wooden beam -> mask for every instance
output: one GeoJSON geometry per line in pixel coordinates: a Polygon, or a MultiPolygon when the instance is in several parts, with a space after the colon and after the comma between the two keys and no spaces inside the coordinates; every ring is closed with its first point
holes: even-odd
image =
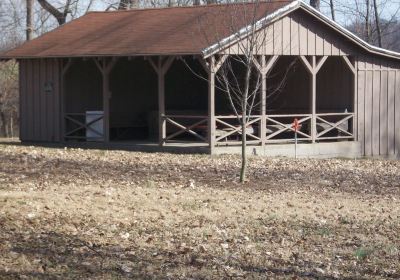
{"type": "Polygon", "coordinates": [[[169,56],[163,64],[162,62],[162,74],[165,75],[171,66],[175,58],[174,56],[169,56]]]}
{"type": "Polygon", "coordinates": [[[311,71],[311,107],[312,111],[311,130],[311,135],[312,143],[316,143],[316,102],[317,80],[316,82],[317,76],[317,71],[315,71],[316,67],[317,67],[316,56],[312,56],[310,65],[312,70],[311,71]]]}
{"type": "Polygon", "coordinates": [[[306,57],[307,56],[302,55],[301,54],[300,59],[306,68],[309,72],[311,74],[313,73],[314,69],[314,68],[310,63],[306,57]]]}
{"type": "Polygon", "coordinates": [[[102,75],[103,87],[102,85],[103,95],[103,112],[104,116],[103,121],[103,142],[107,144],[110,140],[110,102],[111,94],[109,86],[109,79],[110,73],[112,69],[115,65],[118,60],[117,58],[113,58],[109,61],[104,57],[101,61],[94,59],[95,63],[99,69],[102,75]]]}
{"type": "Polygon", "coordinates": [[[208,75],[209,84],[208,89],[208,139],[210,151],[211,155],[212,154],[214,153],[215,145],[215,134],[216,130],[215,113],[215,76],[216,72],[215,65],[215,58],[211,57],[209,62],[210,68],[208,75]]]}
{"type": "Polygon", "coordinates": [[[104,70],[104,67],[102,63],[101,64],[97,58],[94,58],[93,60],[95,63],[98,69],[102,74],[104,70]]]}
{"type": "Polygon", "coordinates": [[[323,56],[318,62],[315,69],[314,70],[317,74],[319,71],[322,67],[328,58],[328,56],[323,56]]]}
{"type": "MultiPolygon", "coordinates": [[[[254,65],[261,74],[262,74],[263,70],[263,65],[262,67],[255,56],[253,56],[252,61],[254,65]]],[[[263,54],[261,57],[262,60],[265,60],[265,56],[263,54]]]]}
{"type": "Polygon", "coordinates": [[[210,66],[208,62],[206,62],[208,61],[202,58],[203,57],[198,57],[198,59],[200,63],[203,67],[205,71],[205,72],[209,74],[210,68],[210,66]]]}
{"type": "Polygon", "coordinates": [[[165,144],[166,134],[166,121],[164,117],[165,117],[165,74],[163,70],[163,63],[161,55],[158,60],[158,74],[158,92],[159,124],[159,145],[162,146],[165,144]]]}
{"type": "Polygon", "coordinates": [[[268,74],[269,72],[275,64],[279,57],[278,55],[274,55],[270,57],[264,68],[265,68],[265,74],[268,74]]]}
{"type": "Polygon", "coordinates": [[[350,70],[351,70],[353,74],[356,74],[356,68],[347,56],[342,56],[343,59],[348,66],[350,70]]]}
{"type": "MultiPolygon", "coordinates": [[[[65,65],[64,66],[62,62],[62,75],[65,76],[65,75],[71,66],[73,61],[70,57],[65,65]]],[[[60,60],[61,62],[63,61],[61,60],[60,60]]]]}
{"type": "Polygon", "coordinates": [[[157,75],[158,79],[158,103],[159,137],[159,145],[162,146],[165,144],[166,138],[166,130],[165,107],[165,76],[175,59],[175,56],[168,56],[165,61],[160,55],[156,64],[152,58],[147,59],[153,68],[157,75]]]}
{"type": "Polygon", "coordinates": [[[215,71],[216,74],[220,68],[226,60],[229,57],[227,56],[229,55],[225,54],[217,61],[216,62],[215,67],[214,71],[215,71]]]}
{"type": "Polygon", "coordinates": [[[154,62],[152,58],[148,58],[150,59],[147,59],[152,67],[153,67],[154,71],[158,74],[159,73],[159,69],[158,65],[154,62]]]}
{"type": "Polygon", "coordinates": [[[103,141],[107,144],[110,140],[109,133],[110,128],[109,123],[110,109],[110,105],[109,84],[109,73],[103,70],[102,74],[103,78],[103,112],[104,116],[103,121],[103,141]]]}
{"type": "Polygon", "coordinates": [[[105,67],[105,71],[109,73],[110,73],[117,62],[118,62],[119,58],[117,57],[112,57],[111,61],[109,61],[107,65],[105,67]]]}
{"type": "MultiPolygon", "coordinates": [[[[266,79],[267,75],[267,71],[260,71],[261,73],[262,84],[261,89],[261,125],[260,134],[259,136],[261,140],[261,144],[264,149],[266,142],[266,105],[267,87],[267,83],[266,79]]],[[[261,58],[261,69],[267,69],[266,55],[262,55],[261,58]]],[[[270,59],[268,62],[271,62],[271,57],[270,59]]]]}
{"type": "MultiPolygon", "coordinates": [[[[270,57],[267,62],[261,63],[261,66],[258,60],[257,60],[254,56],[252,61],[255,66],[261,74],[268,74],[268,73],[272,68],[279,57],[278,55],[274,55],[270,57]]],[[[264,57],[262,60],[265,60],[265,56],[261,56],[264,57]]]]}

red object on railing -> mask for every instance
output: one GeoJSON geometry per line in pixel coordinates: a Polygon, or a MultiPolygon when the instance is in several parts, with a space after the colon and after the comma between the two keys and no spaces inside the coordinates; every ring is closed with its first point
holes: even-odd
{"type": "Polygon", "coordinates": [[[295,118],[292,124],[292,127],[296,132],[300,130],[302,125],[300,124],[297,118],[295,118]]]}

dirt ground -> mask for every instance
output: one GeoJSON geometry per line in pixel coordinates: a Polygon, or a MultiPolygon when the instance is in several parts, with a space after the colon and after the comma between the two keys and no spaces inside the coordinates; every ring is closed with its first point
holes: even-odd
{"type": "Polygon", "coordinates": [[[0,147],[0,279],[273,279],[400,279],[400,162],[385,160],[348,160],[342,159],[320,160],[269,159],[256,157],[250,160],[249,172],[250,182],[243,185],[237,183],[240,163],[238,156],[179,155],[114,151],[31,147],[3,143],[0,147]]]}

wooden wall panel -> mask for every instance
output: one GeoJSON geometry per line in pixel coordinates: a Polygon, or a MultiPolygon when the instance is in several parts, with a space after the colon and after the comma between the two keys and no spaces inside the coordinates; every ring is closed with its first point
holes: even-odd
{"type": "Polygon", "coordinates": [[[40,59],[38,63],[39,63],[40,71],[40,77],[38,85],[38,95],[39,96],[35,97],[39,99],[40,107],[39,111],[40,119],[40,133],[39,140],[42,141],[46,141],[46,140],[48,136],[49,130],[52,127],[48,127],[47,121],[47,117],[46,116],[49,109],[49,107],[47,107],[46,100],[46,95],[44,89],[44,80],[45,82],[47,78],[46,67],[46,63],[47,63],[46,59],[40,59]]]}
{"type": "Polygon", "coordinates": [[[396,80],[395,85],[396,83],[395,102],[395,154],[400,157],[400,71],[396,71],[396,80]]]}
{"type": "Polygon", "coordinates": [[[290,38],[291,48],[290,54],[293,55],[299,55],[300,53],[300,46],[299,29],[299,25],[296,18],[292,17],[291,20],[290,24],[291,24],[290,32],[291,36],[290,38]]]}
{"type": "Polygon", "coordinates": [[[379,112],[379,119],[380,123],[379,130],[379,138],[380,142],[379,147],[379,155],[388,155],[388,99],[388,71],[382,71],[381,74],[381,79],[380,86],[381,84],[379,95],[380,93],[379,112]]]}
{"type": "Polygon", "coordinates": [[[365,88],[365,102],[364,121],[365,153],[366,156],[371,156],[372,154],[372,107],[373,101],[372,97],[373,87],[373,72],[371,71],[366,71],[365,88]]]}
{"type": "Polygon", "coordinates": [[[52,64],[52,60],[46,58],[45,63],[45,69],[41,70],[45,72],[45,77],[46,77],[44,81],[42,81],[43,90],[43,95],[46,103],[46,107],[45,116],[46,127],[48,127],[45,139],[45,141],[52,141],[54,130],[54,105],[53,101],[54,97],[54,91],[50,93],[45,91],[45,87],[48,82],[49,87],[52,80],[52,70],[53,72],[52,64]]]}
{"type": "Polygon", "coordinates": [[[21,132],[20,137],[22,141],[43,141],[50,142],[59,141],[59,131],[60,127],[59,114],[60,101],[59,96],[59,70],[56,59],[33,59],[31,60],[22,60],[20,63],[21,78],[20,83],[20,100],[21,132]],[[45,83],[51,83],[53,86],[53,92],[45,92],[45,83]]]}
{"type": "Polygon", "coordinates": [[[380,133],[379,135],[380,129],[380,112],[379,114],[380,106],[380,100],[381,78],[381,72],[379,71],[373,71],[373,81],[372,104],[372,132],[371,130],[372,136],[372,155],[375,156],[380,155],[380,133]]]}
{"type": "Polygon", "coordinates": [[[291,21],[290,17],[284,17],[282,20],[282,54],[285,55],[290,55],[291,53],[291,21]]]}
{"type": "Polygon", "coordinates": [[[277,53],[282,54],[283,52],[282,43],[283,45],[282,34],[282,21],[280,20],[273,23],[273,28],[274,34],[273,38],[274,46],[274,53],[277,53]]]}
{"type": "Polygon", "coordinates": [[[26,65],[26,61],[23,60],[19,62],[19,120],[20,118],[19,133],[20,139],[24,140],[27,139],[27,127],[26,123],[28,118],[26,114],[27,110],[26,94],[27,90],[26,86],[27,78],[26,76],[27,72],[26,65]]]}
{"type": "Polygon", "coordinates": [[[27,64],[27,93],[26,91],[27,99],[27,113],[28,117],[27,126],[27,140],[33,140],[34,138],[34,113],[33,109],[34,105],[33,103],[34,99],[33,100],[34,90],[34,76],[33,61],[28,59],[27,64]]]}
{"type": "Polygon", "coordinates": [[[395,154],[395,136],[394,138],[395,130],[395,100],[396,76],[396,72],[394,71],[389,71],[388,74],[388,108],[387,112],[388,116],[388,154],[392,156],[395,154]]]}
{"type": "Polygon", "coordinates": [[[40,131],[41,121],[41,111],[40,96],[39,98],[40,92],[40,78],[41,80],[40,71],[40,62],[38,59],[34,59],[36,60],[33,60],[33,94],[32,96],[33,100],[33,104],[34,126],[34,140],[36,141],[40,141],[40,137],[41,129],[40,131]]]}
{"type": "Polygon", "coordinates": [[[308,55],[308,30],[306,26],[302,23],[300,21],[299,26],[299,51],[301,55],[308,55]]]}
{"type": "Polygon", "coordinates": [[[61,69],[59,63],[60,62],[58,59],[53,61],[52,68],[52,75],[54,91],[54,98],[53,102],[54,106],[54,141],[58,141],[57,142],[61,141],[61,121],[62,123],[61,114],[61,106],[60,101],[61,99],[60,70],[61,69]]]}
{"type": "Polygon", "coordinates": [[[358,134],[358,138],[357,140],[361,143],[361,147],[364,154],[365,152],[365,134],[364,136],[365,128],[365,124],[364,120],[365,116],[365,94],[366,76],[366,72],[364,71],[359,71],[358,73],[358,77],[357,81],[358,85],[357,95],[358,95],[357,99],[358,103],[357,104],[357,109],[358,123],[357,127],[358,129],[357,136],[358,134]]]}
{"type": "MultiPolygon", "coordinates": [[[[355,47],[346,38],[309,15],[301,11],[297,11],[271,23],[266,29],[267,38],[264,40],[266,45],[265,48],[260,48],[260,54],[273,55],[316,55],[320,56],[325,55],[333,55],[337,56],[342,55],[355,54],[355,47]]],[[[222,52],[230,54],[241,54],[238,44],[234,44],[222,52]]]]}
{"type": "Polygon", "coordinates": [[[400,146],[400,89],[400,79],[399,75],[400,71],[400,66],[393,61],[376,56],[369,55],[358,58],[358,99],[359,111],[362,107],[360,98],[364,98],[364,119],[359,115],[358,123],[359,127],[358,132],[364,134],[365,152],[366,156],[385,156],[394,157],[400,146]],[[362,127],[364,121],[364,130],[362,127]],[[365,81],[361,81],[365,78],[365,81]]]}
{"type": "Polygon", "coordinates": [[[265,29],[266,34],[265,43],[265,53],[268,54],[272,54],[274,51],[274,31],[273,26],[270,26],[265,29]]]}

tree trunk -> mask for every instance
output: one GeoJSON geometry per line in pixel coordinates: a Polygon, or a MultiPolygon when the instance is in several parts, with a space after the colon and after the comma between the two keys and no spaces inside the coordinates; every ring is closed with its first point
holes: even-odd
{"type": "MultiPolygon", "coordinates": [[[[248,99],[250,87],[250,82],[252,62],[252,54],[250,54],[248,60],[246,61],[247,63],[246,67],[247,67],[245,79],[245,82],[244,93],[242,97],[242,105],[241,103],[242,115],[241,127],[242,133],[242,140],[241,142],[242,146],[242,150],[241,154],[242,158],[242,163],[240,177],[240,182],[243,183],[246,181],[247,163],[247,156],[246,152],[247,140],[246,133],[247,123],[248,99]]],[[[249,112],[251,111],[250,109],[249,112]]]]}
{"type": "Polygon", "coordinates": [[[246,181],[247,165],[247,159],[246,148],[247,144],[246,137],[246,128],[247,124],[246,119],[246,111],[244,110],[243,109],[241,127],[242,131],[241,152],[242,161],[241,163],[240,182],[243,183],[246,181]]]}
{"type": "Polygon", "coordinates": [[[382,49],[382,37],[381,33],[380,18],[378,10],[377,1],[375,0],[373,0],[374,10],[375,18],[375,22],[378,38],[378,44],[382,49]]]}
{"type": "Polygon", "coordinates": [[[317,10],[320,10],[320,0],[310,0],[310,5],[317,10]]]}
{"type": "Polygon", "coordinates": [[[7,137],[6,124],[6,117],[4,112],[2,111],[0,111],[0,135],[4,137],[7,137]]]}
{"type": "Polygon", "coordinates": [[[64,9],[64,12],[61,12],[47,1],[48,0],[38,0],[39,3],[43,9],[44,9],[48,12],[53,16],[54,16],[60,26],[66,23],[67,16],[69,12],[69,8],[70,2],[72,0],[68,0],[64,9]]]}
{"type": "Polygon", "coordinates": [[[369,44],[370,42],[370,33],[371,35],[370,28],[370,1],[368,0],[366,0],[366,9],[365,26],[365,39],[369,44]]]}
{"type": "Polygon", "coordinates": [[[137,0],[120,0],[118,8],[118,10],[128,10],[134,8],[138,8],[139,4],[139,1],[137,0]]]}
{"type": "Polygon", "coordinates": [[[28,41],[32,39],[33,24],[33,0],[26,0],[26,13],[27,11],[26,20],[26,40],[28,41]]]}
{"type": "Polygon", "coordinates": [[[330,4],[331,16],[333,21],[336,21],[335,13],[335,9],[333,0],[330,0],[330,4]]]}

